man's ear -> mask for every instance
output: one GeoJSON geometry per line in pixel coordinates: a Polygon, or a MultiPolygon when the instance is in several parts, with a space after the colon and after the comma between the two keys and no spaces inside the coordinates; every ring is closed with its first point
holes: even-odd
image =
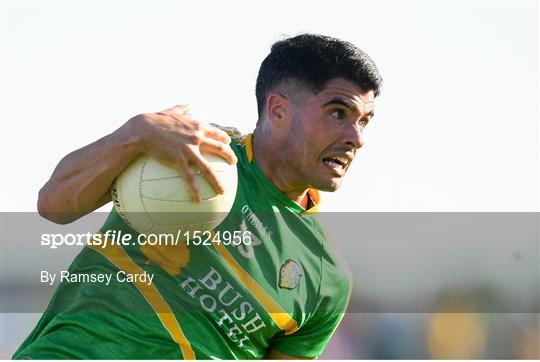
{"type": "Polygon", "coordinates": [[[282,127],[288,124],[290,119],[291,111],[291,106],[289,101],[286,97],[279,93],[271,93],[267,98],[267,117],[269,121],[273,123],[275,127],[282,127]]]}

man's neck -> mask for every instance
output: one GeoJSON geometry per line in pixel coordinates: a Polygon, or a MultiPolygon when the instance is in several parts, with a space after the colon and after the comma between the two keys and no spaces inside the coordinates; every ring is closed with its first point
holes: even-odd
{"type": "Polygon", "coordinates": [[[287,167],[283,167],[283,161],[269,156],[275,154],[278,147],[269,144],[265,141],[264,136],[259,129],[255,129],[252,140],[253,157],[267,178],[283,193],[292,200],[301,206],[307,209],[309,203],[308,188],[300,187],[292,182],[290,180],[289,173],[287,167]]]}

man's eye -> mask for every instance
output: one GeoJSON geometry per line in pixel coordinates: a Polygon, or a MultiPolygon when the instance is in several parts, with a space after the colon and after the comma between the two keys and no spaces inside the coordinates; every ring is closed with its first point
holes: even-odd
{"type": "Polygon", "coordinates": [[[343,110],[339,109],[335,109],[329,114],[333,117],[340,120],[344,118],[345,114],[345,112],[343,110]]]}
{"type": "Polygon", "coordinates": [[[364,127],[368,124],[368,120],[366,119],[361,119],[360,121],[360,125],[364,127]]]}

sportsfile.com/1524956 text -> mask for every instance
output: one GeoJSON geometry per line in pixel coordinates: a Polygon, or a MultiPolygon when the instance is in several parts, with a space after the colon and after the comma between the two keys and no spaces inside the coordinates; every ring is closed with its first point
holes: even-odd
{"type": "Polygon", "coordinates": [[[201,231],[197,230],[193,231],[178,230],[175,234],[169,233],[141,233],[136,236],[121,230],[108,230],[103,233],[68,233],[64,234],[56,233],[45,233],[41,235],[40,245],[55,249],[61,246],[85,246],[85,245],[104,248],[111,245],[127,246],[134,245],[139,245],[162,246],[169,245],[173,246],[182,243],[189,245],[200,246],[211,245],[214,243],[226,245],[250,245],[252,242],[252,236],[250,231],[246,230],[228,231],[201,231]]]}

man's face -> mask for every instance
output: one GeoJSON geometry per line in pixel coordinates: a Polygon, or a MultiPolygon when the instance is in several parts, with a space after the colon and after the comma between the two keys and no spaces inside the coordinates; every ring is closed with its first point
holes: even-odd
{"type": "Polygon", "coordinates": [[[325,88],[317,94],[307,92],[292,103],[292,111],[293,115],[290,128],[283,147],[289,157],[289,165],[291,165],[298,182],[303,183],[308,187],[326,191],[334,191],[338,189],[358,150],[364,143],[363,132],[374,113],[374,91],[363,92],[354,84],[342,78],[337,78],[328,82],[325,88]]]}

